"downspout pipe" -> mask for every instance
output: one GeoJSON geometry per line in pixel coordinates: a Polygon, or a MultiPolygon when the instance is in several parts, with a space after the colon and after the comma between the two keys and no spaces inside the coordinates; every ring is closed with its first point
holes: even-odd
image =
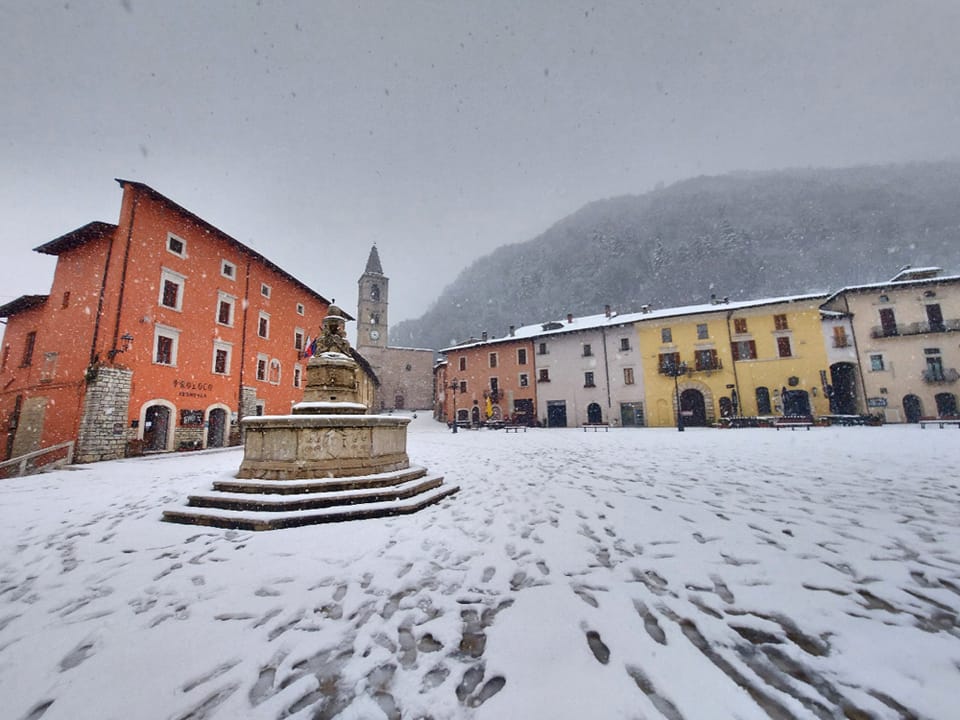
{"type": "Polygon", "coordinates": [[[732,352],[732,332],[730,326],[733,310],[728,310],[726,314],[726,323],[728,334],[728,347],[731,347],[731,359],[734,378],[734,385],[737,393],[738,405],[737,411],[739,416],[743,417],[743,396],[740,389],[737,371],[737,361],[732,352]]]}

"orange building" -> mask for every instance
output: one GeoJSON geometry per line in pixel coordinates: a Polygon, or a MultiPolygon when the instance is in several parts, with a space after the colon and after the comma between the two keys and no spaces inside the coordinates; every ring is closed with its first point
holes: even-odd
{"type": "Polygon", "coordinates": [[[536,421],[536,389],[532,339],[509,336],[488,340],[485,333],[483,339],[440,350],[445,356],[446,364],[437,376],[442,378],[442,387],[437,387],[438,397],[442,389],[443,419],[450,423],[455,415],[459,421],[477,424],[488,419],[497,420],[509,418],[519,423],[532,423],[536,421]]]}
{"type": "Polygon", "coordinates": [[[17,456],[67,440],[77,440],[76,459],[83,461],[115,458],[131,452],[221,446],[239,441],[238,419],[251,414],[286,414],[302,394],[308,337],[316,334],[329,305],[326,299],[269,260],[142,183],[118,180],[124,191],[118,224],[92,222],[35,249],[58,258],[50,295],[24,296],[0,307],[0,317],[7,318],[0,369],[0,418],[6,421],[5,457],[17,456]]]}

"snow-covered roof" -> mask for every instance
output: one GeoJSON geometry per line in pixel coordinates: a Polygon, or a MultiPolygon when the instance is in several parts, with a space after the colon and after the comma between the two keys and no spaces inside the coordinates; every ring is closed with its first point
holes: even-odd
{"type": "Polygon", "coordinates": [[[659,320],[674,317],[739,310],[768,305],[800,302],[817,300],[822,301],[829,293],[819,293],[750,300],[735,302],[715,302],[686,306],[667,308],[625,314],[607,313],[545,322],[516,328],[512,335],[484,340],[472,340],[440,350],[444,352],[525,339],[531,339],[580,331],[622,326],[642,321],[659,320]]]}
{"type": "Polygon", "coordinates": [[[890,280],[882,282],[851,286],[847,286],[838,290],[829,296],[825,301],[826,304],[844,293],[865,292],[881,289],[891,289],[960,282],[960,275],[949,275],[947,276],[938,276],[920,279],[900,280],[890,280]]]}

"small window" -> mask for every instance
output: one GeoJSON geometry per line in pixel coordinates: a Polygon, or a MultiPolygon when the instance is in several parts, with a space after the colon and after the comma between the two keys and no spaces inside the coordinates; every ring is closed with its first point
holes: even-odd
{"type": "Polygon", "coordinates": [[[789,329],[788,325],[787,316],[784,314],[778,314],[774,316],[775,330],[785,330],[789,329]]]}
{"type": "Polygon", "coordinates": [[[538,378],[539,382],[549,382],[550,380],[549,373],[548,369],[544,368],[539,370],[539,376],[538,378]]]}
{"type": "Polygon", "coordinates": [[[871,371],[883,371],[885,368],[884,362],[884,358],[882,354],[870,354],[871,371]]]}
{"type": "Polygon", "coordinates": [[[36,331],[31,331],[26,335],[24,349],[20,366],[23,367],[27,367],[31,365],[36,341],[36,331]]]}
{"type": "Polygon", "coordinates": [[[465,381],[461,381],[460,384],[460,393],[463,394],[467,392],[467,382],[465,381]]]}
{"type": "Polygon", "coordinates": [[[467,366],[467,362],[466,357],[460,357],[458,360],[458,366],[460,371],[465,371],[467,366]]]}
{"type": "Polygon", "coordinates": [[[222,276],[231,280],[234,280],[236,276],[236,266],[232,263],[226,260],[221,260],[221,274],[222,276]]]}
{"type": "Polygon", "coordinates": [[[409,364],[409,363],[405,365],[405,371],[408,372],[412,371],[412,364],[409,364]]]}
{"type": "Polygon", "coordinates": [[[277,359],[273,359],[270,361],[269,372],[269,383],[279,386],[281,378],[281,362],[277,359]]]}
{"type": "Polygon", "coordinates": [[[40,382],[50,383],[55,377],[59,354],[58,352],[45,352],[43,366],[41,371],[40,382]]]}
{"type": "Polygon", "coordinates": [[[64,291],[62,298],[62,306],[61,304],[62,309],[68,308],[70,303],[70,291],[64,291]]]}
{"type": "Polygon", "coordinates": [[[158,364],[173,366],[177,365],[178,344],[180,332],[179,330],[155,324],[154,362],[158,364]]]}
{"type": "Polygon", "coordinates": [[[709,338],[708,325],[705,323],[697,324],[697,338],[703,340],[709,338]]]}
{"type": "Polygon", "coordinates": [[[269,357],[263,354],[258,354],[257,359],[257,367],[256,376],[258,381],[267,381],[267,372],[269,357]]]}
{"type": "Polygon", "coordinates": [[[751,340],[746,341],[739,341],[731,343],[731,349],[734,360],[752,360],[757,358],[755,341],[751,340]]]}
{"type": "Polygon", "coordinates": [[[527,352],[525,348],[519,348],[517,351],[517,365],[527,365],[527,352]]]}
{"type": "Polygon", "coordinates": [[[489,378],[491,392],[496,393],[499,391],[499,381],[497,377],[489,378]]]}
{"type": "Polygon", "coordinates": [[[529,377],[527,373],[521,373],[519,376],[519,387],[529,387],[529,377]]]}
{"type": "Polygon", "coordinates": [[[548,354],[547,343],[543,342],[540,342],[538,348],[538,354],[540,355],[544,355],[548,354]]]}
{"type": "Polygon", "coordinates": [[[792,355],[790,337],[777,337],[777,343],[778,353],[779,357],[791,357],[792,355]]]}
{"type": "Polygon", "coordinates": [[[594,373],[592,371],[588,371],[584,373],[584,387],[590,388],[595,387],[594,373]]]}
{"type": "Polygon", "coordinates": [[[747,320],[744,318],[734,318],[734,332],[737,334],[744,334],[748,332],[747,325],[747,320]]]}
{"type": "Polygon", "coordinates": [[[217,323],[228,326],[232,326],[234,322],[234,316],[235,298],[221,291],[218,295],[217,323]]]}
{"type": "Polygon", "coordinates": [[[258,336],[265,339],[269,339],[269,325],[270,315],[261,311],[259,314],[258,327],[258,336]]]}
{"type": "Polygon", "coordinates": [[[303,316],[305,313],[305,308],[303,304],[301,303],[297,303],[296,306],[296,310],[297,314],[303,316]]]}
{"type": "Polygon", "coordinates": [[[298,364],[294,366],[293,377],[293,386],[297,388],[301,388],[302,376],[302,367],[298,364]]]}
{"type": "Polygon", "coordinates": [[[592,348],[590,344],[584,344],[582,348],[582,353],[583,357],[588,357],[592,356],[592,348]]]}
{"type": "Polygon", "coordinates": [[[672,329],[668,327],[661,329],[661,339],[662,343],[672,343],[672,329]]]}
{"type": "Polygon", "coordinates": [[[303,328],[296,328],[294,334],[294,347],[296,350],[301,351],[304,349],[304,344],[305,334],[303,328]]]}
{"type": "Polygon", "coordinates": [[[496,368],[498,364],[498,357],[497,353],[493,352],[489,354],[489,368],[496,368]]]}
{"type": "Polygon", "coordinates": [[[695,366],[698,371],[710,371],[720,369],[720,364],[717,351],[712,348],[707,350],[697,350],[695,353],[695,366]]]}
{"type": "Polygon", "coordinates": [[[630,339],[625,337],[620,339],[620,351],[627,351],[631,350],[630,339]]]}
{"type": "Polygon", "coordinates": [[[659,353],[658,365],[661,374],[671,375],[680,367],[680,354],[677,352],[672,352],[668,353],[659,353]]]}
{"type": "Polygon", "coordinates": [[[261,295],[266,298],[271,298],[271,286],[265,283],[261,283],[261,295]]]}
{"type": "Polygon", "coordinates": [[[850,345],[848,337],[846,332],[846,328],[842,326],[835,326],[833,329],[833,344],[834,348],[845,348],[850,345]]]}
{"type": "Polygon", "coordinates": [[[632,385],[635,383],[634,370],[633,368],[623,368],[624,385],[632,385]]]}
{"type": "Polygon", "coordinates": [[[254,408],[254,414],[257,416],[261,416],[265,415],[266,405],[265,400],[256,400],[254,408]]]}
{"type": "Polygon", "coordinates": [[[229,343],[214,341],[214,357],[213,370],[214,374],[228,375],[230,372],[231,346],[229,343]]]}
{"type": "Polygon", "coordinates": [[[169,269],[164,268],[161,273],[160,286],[160,290],[158,302],[161,306],[178,311],[182,310],[183,295],[186,277],[169,269]]]}
{"type": "Polygon", "coordinates": [[[182,258],[186,257],[186,241],[172,233],[168,233],[167,244],[167,248],[170,253],[182,258]]]}
{"type": "Polygon", "coordinates": [[[370,297],[374,302],[378,302],[381,296],[380,289],[379,285],[373,284],[370,290],[370,297]]]}

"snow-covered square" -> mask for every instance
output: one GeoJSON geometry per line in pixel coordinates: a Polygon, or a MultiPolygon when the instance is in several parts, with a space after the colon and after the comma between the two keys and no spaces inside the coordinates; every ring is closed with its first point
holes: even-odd
{"type": "Polygon", "coordinates": [[[243,450],[164,455],[83,466],[0,483],[0,695],[5,719],[154,718],[551,718],[956,718],[960,696],[960,437],[956,430],[900,426],[769,430],[536,430],[514,434],[485,430],[456,433],[422,416],[410,423],[410,460],[441,474],[461,492],[412,516],[254,533],[161,523],[161,511],[237,472],[243,450]]]}

